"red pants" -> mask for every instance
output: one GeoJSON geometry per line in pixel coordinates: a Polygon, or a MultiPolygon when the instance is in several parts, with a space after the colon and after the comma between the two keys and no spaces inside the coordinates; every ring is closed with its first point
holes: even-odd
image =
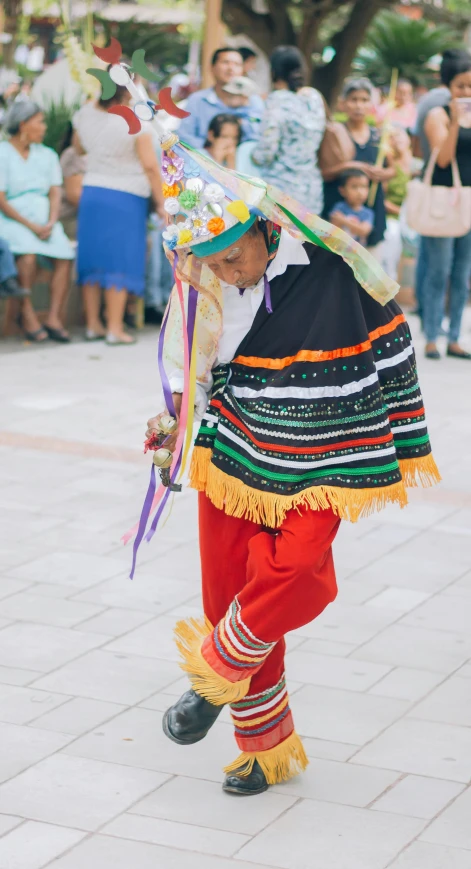
{"type": "MultiPolygon", "coordinates": [[[[199,632],[198,643],[199,665],[189,650],[195,647],[187,636],[186,651],[180,643],[195,689],[214,704],[230,702],[237,743],[246,760],[267,752],[276,755],[276,748],[295,734],[284,678],[285,633],[297,629],[316,618],[335,597],[337,590],[331,546],[341,521],[332,511],[291,510],[280,528],[274,532],[245,519],[230,516],[214,506],[204,493],[199,494],[199,522],[204,612],[210,625],[199,632]]],[[[272,782],[290,775],[273,773],[272,782]]],[[[293,750],[299,754],[300,744],[293,750]]]]}

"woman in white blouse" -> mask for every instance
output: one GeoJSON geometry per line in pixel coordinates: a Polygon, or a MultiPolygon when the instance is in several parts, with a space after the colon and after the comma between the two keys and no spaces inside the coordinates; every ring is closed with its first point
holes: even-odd
{"type": "Polygon", "coordinates": [[[135,340],[124,331],[123,321],[128,293],[142,297],[145,287],[146,227],[149,195],[153,196],[158,212],[163,214],[163,202],[160,172],[152,133],[144,130],[134,136],[129,135],[128,126],[124,119],[107,111],[111,106],[128,104],[130,96],[126,88],[118,86],[114,98],[84,105],[76,114],[73,120],[76,135],[74,142],[81,152],[87,154],[87,169],[84,179],[78,219],[78,282],[83,286],[87,340],[106,338],[108,344],[130,344],[135,340]],[[106,332],[100,317],[102,289],[105,296],[106,320],[106,332]]]}

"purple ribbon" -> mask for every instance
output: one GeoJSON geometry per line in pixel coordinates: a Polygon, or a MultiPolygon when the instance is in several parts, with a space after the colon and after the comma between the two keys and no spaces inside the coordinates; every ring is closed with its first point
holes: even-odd
{"type": "Polygon", "coordinates": [[[152,463],[149,485],[141,513],[138,530],[133,545],[133,552],[132,565],[130,575],[130,579],[133,580],[136,565],[137,553],[146,529],[147,523],[156,489],[156,482],[155,467],[152,463]]]}
{"type": "Polygon", "coordinates": [[[264,296],[266,308],[267,312],[271,314],[273,312],[271,300],[271,294],[269,281],[265,272],[264,277],[264,296]]]}
{"type": "MultiPolygon", "coordinates": [[[[135,572],[138,550],[145,533],[156,489],[156,481],[155,466],[152,464],[150,481],[140,517],[138,530],[133,545],[133,556],[130,577],[132,580],[135,572]]],[[[164,367],[163,356],[164,340],[168,317],[169,308],[167,308],[162,324],[158,344],[158,364],[167,411],[176,419],[176,412],[173,400],[171,386],[164,367]]],[[[188,300],[187,330],[188,336],[189,358],[191,361],[191,356],[194,338],[198,294],[194,287],[190,285],[188,300]]],[[[163,496],[153,519],[152,524],[145,538],[147,542],[151,540],[155,532],[170,495],[170,489],[167,489],[163,496]]],[[[173,484],[181,467],[183,449],[171,473],[170,479],[173,484]]],[[[174,274],[176,266],[176,259],[174,265],[174,274]]]]}
{"type": "MultiPolygon", "coordinates": [[[[266,309],[269,314],[273,313],[272,305],[271,300],[271,296],[270,285],[266,273],[264,275],[264,297],[266,309]]],[[[245,294],[246,288],[239,288],[239,296],[241,297],[245,294]]]]}

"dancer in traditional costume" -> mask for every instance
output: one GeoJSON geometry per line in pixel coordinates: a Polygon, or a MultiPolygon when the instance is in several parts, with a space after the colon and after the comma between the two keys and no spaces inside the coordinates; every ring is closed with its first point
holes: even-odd
{"type": "MultiPolygon", "coordinates": [[[[177,640],[192,687],[163,715],[166,736],[182,746],[204,739],[225,704],[230,706],[240,756],[226,768],[225,791],[251,796],[302,771],[308,762],[290,710],[284,672],[285,634],[314,620],[337,595],[332,547],[341,519],[355,521],[391,503],[407,504],[407,486],[430,485],[440,479],[431,452],[409,328],[393,297],[398,289],[368,252],[339,229],[319,219],[294,200],[262,181],[231,172],[163,131],[162,135],[164,192],[169,223],[163,237],[174,267],[175,285],[161,328],[159,360],[166,410],[148,422],[148,445],[156,450],[149,488],[136,534],[133,558],[147,529],[147,540],[153,535],[169,492],[178,486],[192,440],[194,413],[202,417],[190,468],[191,485],[198,490],[204,617],[177,624],[177,640]],[[162,486],[155,492],[155,465],[162,467],[162,486]],[[174,428],[178,417],[178,432],[161,445],[162,437],[174,428]]],[[[169,95],[161,91],[158,106],[136,102],[133,117],[126,116],[131,132],[140,118],[169,105],[169,95]]],[[[111,65],[109,77],[121,81],[124,75],[117,41],[99,54],[111,65]]]]}
{"type": "MultiPolygon", "coordinates": [[[[365,252],[338,230],[310,216],[319,244],[310,243],[311,233],[301,230],[294,214],[297,205],[283,197],[283,207],[230,199],[230,187],[237,191],[249,182],[229,176],[205,158],[198,174],[190,160],[178,157],[175,149],[167,158],[177,186],[167,200],[168,213],[185,215],[170,222],[165,235],[167,246],[175,251],[175,274],[184,298],[198,289],[195,335],[196,382],[191,400],[202,419],[191,461],[190,484],[199,491],[199,523],[205,620],[179,623],[176,630],[184,668],[193,687],[165,713],[163,725],[168,737],[182,746],[204,738],[225,704],[230,705],[240,756],[226,768],[224,791],[255,795],[303,770],[308,762],[290,710],[284,670],[285,634],[315,619],[338,594],[331,547],[342,518],[354,521],[390,503],[406,504],[406,486],[427,485],[440,479],[431,452],[409,328],[401,310],[391,298],[395,289],[365,252]]],[[[173,402],[179,408],[184,385],[181,308],[175,288],[164,344],[164,361],[173,402]]],[[[148,437],[159,429],[159,417],[149,421],[148,437]]]]}

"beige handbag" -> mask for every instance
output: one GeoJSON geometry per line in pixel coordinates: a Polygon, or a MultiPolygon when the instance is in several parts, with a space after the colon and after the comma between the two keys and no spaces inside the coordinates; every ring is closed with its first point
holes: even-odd
{"type": "Polygon", "coordinates": [[[452,161],[452,171],[453,187],[434,185],[431,182],[439,151],[438,147],[432,153],[424,175],[423,180],[415,179],[409,183],[406,201],[406,212],[408,225],[422,236],[437,237],[460,237],[466,235],[471,229],[471,187],[463,187],[456,160],[452,161]]]}

